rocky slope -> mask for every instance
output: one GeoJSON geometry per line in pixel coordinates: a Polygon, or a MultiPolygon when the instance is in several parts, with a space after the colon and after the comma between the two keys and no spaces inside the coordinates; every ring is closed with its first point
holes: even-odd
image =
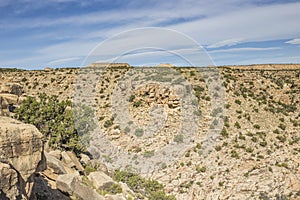
{"type": "MultiPolygon", "coordinates": [[[[90,70],[66,69],[31,71],[9,70],[0,72],[0,91],[2,114],[11,115],[7,110],[9,104],[17,105],[28,95],[34,96],[41,92],[58,95],[60,99],[70,99],[90,105],[95,111],[99,128],[91,137],[89,148],[90,153],[112,172],[116,168],[128,166],[141,170],[143,176],[155,179],[166,186],[167,193],[175,195],[179,199],[300,199],[299,145],[300,137],[299,115],[300,111],[300,65],[274,65],[230,66],[215,68],[176,68],[171,66],[158,68],[132,68],[128,65],[118,64],[107,68],[94,65],[90,70]]],[[[68,164],[67,152],[46,154],[53,165],[40,174],[54,189],[58,188],[69,195],[76,195],[73,191],[80,192],[77,185],[85,184],[92,188],[90,194],[99,195],[97,183],[92,183],[94,177],[103,177],[105,170],[98,170],[100,174],[85,175],[73,161],[68,164]],[[53,167],[55,163],[62,167],[53,167]]],[[[107,177],[104,179],[123,187],[121,183],[115,182],[107,177]]],[[[124,198],[129,198],[130,192],[119,194],[124,198]]],[[[121,191],[128,191],[124,187],[121,191]]]]}
{"type": "Polygon", "coordinates": [[[104,164],[97,160],[92,160],[86,155],[81,154],[81,161],[72,151],[54,151],[46,152],[43,148],[42,134],[33,125],[25,124],[13,119],[6,117],[0,117],[0,170],[1,174],[0,191],[0,200],[12,199],[50,200],[62,199],[60,200],[77,199],[97,199],[101,200],[108,199],[134,199],[135,193],[124,183],[119,183],[113,180],[109,175],[111,175],[104,164]]]}

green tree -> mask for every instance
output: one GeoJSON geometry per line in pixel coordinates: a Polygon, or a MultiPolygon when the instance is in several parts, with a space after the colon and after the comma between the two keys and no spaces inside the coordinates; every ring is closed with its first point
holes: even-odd
{"type": "Polygon", "coordinates": [[[81,137],[83,133],[87,133],[95,128],[95,123],[91,120],[87,120],[91,117],[93,117],[93,113],[88,107],[84,106],[76,106],[76,109],[72,110],[71,107],[72,106],[71,101],[59,101],[57,96],[48,96],[45,94],[40,94],[38,98],[30,97],[23,101],[20,107],[15,110],[15,118],[26,123],[32,124],[36,126],[40,132],[44,135],[50,146],[54,149],[60,149],[71,150],[77,153],[85,151],[85,148],[81,141],[81,137]]]}

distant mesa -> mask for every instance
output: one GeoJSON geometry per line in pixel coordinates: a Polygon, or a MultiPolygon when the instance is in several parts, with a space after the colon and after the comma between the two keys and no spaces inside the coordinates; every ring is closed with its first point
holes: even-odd
{"type": "Polygon", "coordinates": [[[229,65],[225,66],[225,67],[233,69],[253,70],[296,70],[300,69],[300,64],[254,64],[252,65],[229,65]]]}
{"type": "Polygon", "coordinates": [[[47,71],[48,72],[54,70],[51,68],[47,67],[43,69],[45,70],[43,71],[47,71]]]}
{"type": "MultiPolygon", "coordinates": [[[[127,63],[110,63],[106,62],[108,63],[102,62],[101,63],[95,62],[97,63],[93,63],[88,66],[91,67],[119,67],[130,68],[131,66],[127,63]]],[[[168,67],[170,68],[175,66],[169,63],[162,63],[156,66],[159,67],[168,67]]]]}
{"type": "Polygon", "coordinates": [[[91,67],[119,67],[130,68],[130,65],[127,63],[103,63],[105,62],[101,63],[96,63],[98,62],[94,63],[93,63],[88,66],[91,67]]]}
{"type": "Polygon", "coordinates": [[[157,66],[158,67],[173,67],[175,66],[169,63],[162,63],[157,66]]]}

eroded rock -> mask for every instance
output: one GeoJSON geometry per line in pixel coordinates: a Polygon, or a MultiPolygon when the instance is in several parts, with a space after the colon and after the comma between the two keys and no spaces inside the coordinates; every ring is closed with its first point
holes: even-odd
{"type": "Polygon", "coordinates": [[[42,134],[33,125],[25,124],[14,119],[6,117],[0,117],[0,161],[1,177],[0,188],[7,197],[8,195],[10,199],[17,199],[22,197],[27,198],[30,196],[34,182],[34,173],[45,168],[45,160],[43,154],[43,149],[42,134]]]}

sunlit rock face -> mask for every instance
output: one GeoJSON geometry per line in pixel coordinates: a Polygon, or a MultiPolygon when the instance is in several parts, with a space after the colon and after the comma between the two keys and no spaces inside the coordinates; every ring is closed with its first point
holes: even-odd
{"type": "Polygon", "coordinates": [[[1,174],[0,191],[0,197],[2,194],[3,198],[16,199],[23,198],[25,199],[29,197],[34,183],[34,173],[42,169],[45,165],[45,161],[43,158],[43,149],[42,134],[33,125],[25,124],[16,120],[6,117],[0,117],[0,170],[1,174]]]}

